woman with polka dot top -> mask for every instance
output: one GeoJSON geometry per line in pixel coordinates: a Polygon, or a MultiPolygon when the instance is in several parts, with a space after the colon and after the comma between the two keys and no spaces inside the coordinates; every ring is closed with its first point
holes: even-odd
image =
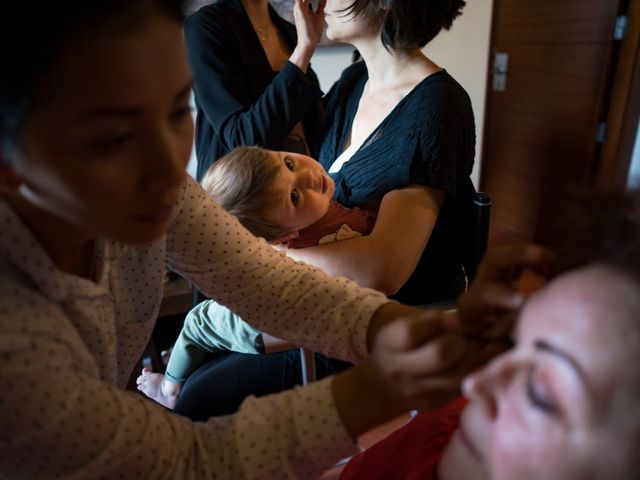
{"type": "Polygon", "coordinates": [[[440,313],[424,313],[387,300],[383,295],[294,262],[251,235],[206,196],[198,185],[184,174],[194,132],[188,102],[191,80],[183,45],[181,2],[174,0],[102,0],[64,2],[3,2],[0,8],[0,170],[0,478],[312,478],[338,459],[356,451],[353,439],[363,431],[410,408],[430,408],[454,396],[460,376],[480,361],[480,350],[440,313]],[[234,310],[259,329],[360,365],[329,379],[282,394],[246,400],[236,415],[195,423],[175,415],[143,397],[123,389],[151,333],[160,304],[165,263],[195,283],[203,292],[234,310]]]}

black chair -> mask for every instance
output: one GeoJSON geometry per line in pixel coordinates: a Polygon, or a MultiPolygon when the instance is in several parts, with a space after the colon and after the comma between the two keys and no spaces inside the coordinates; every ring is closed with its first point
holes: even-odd
{"type": "MultiPolygon", "coordinates": [[[[464,185],[457,198],[456,204],[458,223],[457,227],[458,245],[460,249],[462,262],[468,287],[475,276],[479,265],[486,251],[488,245],[489,225],[492,200],[489,194],[485,192],[477,192],[470,179],[464,185]]],[[[303,385],[315,380],[315,364],[312,350],[300,348],[302,369],[303,385]]],[[[263,340],[265,348],[265,353],[273,353],[291,349],[299,348],[298,346],[289,342],[263,334],[263,340]]],[[[455,308],[455,298],[445,302],[438,302],[438,306],[449,306],[455,308]]],[[[431,307],[437,304],[429,304],[422,307],[431,307]]]]}
{"type": "Polygon", "coordinates": [[[468,284],[470,284],[477,272],[478,267],[487,249],[488,243],[490,217],[492,201],[490,195],[485,192],[476,192],[473,197],[471,206],[468,213],[467,222],[469,222],[467,242],[463,243],[462,254],[462,262],[468,284]]]}
{"type": "Polygon", "coordinates": [[[489,193],[476,191],[470,179],[467,180],[458,194],[456,201],[456,215],[458,220],[457,231],[458,247],[461,254],[462,265],[464,269],[468,287],[475,276],[479,265],[487,249],[488,243],[490,217],[492,200],[489,193]]]}

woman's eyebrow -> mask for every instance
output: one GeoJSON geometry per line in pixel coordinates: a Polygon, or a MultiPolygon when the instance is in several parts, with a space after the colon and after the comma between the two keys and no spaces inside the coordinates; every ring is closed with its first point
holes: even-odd
{"type": "MultiPolygon", "coordinates": [[[[101,107],[93,109],[84,112],[80,115],[79,120],[88,120],[103,117],[134,117],[143,114],[143,110],[138,108],[118,107],[101,107]]],[[[191,80],[173,97],[175,102],[182,100],[186,97],[190,96],[193,82],[191,80]]]]}
{"type": "Polygon", "coordinates": [[[534,344],[534,349],[554,356],[560,359],[567,364],[574,370],[581,381],[584,387],[588,392],[593,393],[589,382],[584,371],[575,358],[568,353],[553,345],[545,340],[537,340],[534,344]]]}
{"type": "Polygon", "coordinates": [[[83,112],[78,118],[79,121],[83,121],[106,117],[133,117],[138,116],[142,114],[142,110],[133,108],[106,107],[102,108],[97,108],[83,112]]]}

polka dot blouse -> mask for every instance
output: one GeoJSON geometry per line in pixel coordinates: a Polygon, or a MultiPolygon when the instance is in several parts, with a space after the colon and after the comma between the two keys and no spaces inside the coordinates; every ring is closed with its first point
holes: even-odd
{"type": "Polygon", "coordinates": [[[316,269],[296,263],[249,234],[237,221],[213,203],[193,180],[188,179],[170,231],[165,238],[145,247],[133,247],[106,240],[97,241],[95,283],[57,270],[45,252],[4,200],[0,205],[0,478],[162,478],[173,479],[312,478],[340,458],[353,453],[355,448],[339,418],[331,392],[331,378],[277,395],[247,399],[236,415],[195,423],[171,413],[153,402],[123,388],[149,338],[160,306],[165,262],[219,302],[225,304],[259,329],[334,356],[357,362],[366,355],[366,331],[372,314],[387,298],[342,279],[329,279],[316,269]]]}

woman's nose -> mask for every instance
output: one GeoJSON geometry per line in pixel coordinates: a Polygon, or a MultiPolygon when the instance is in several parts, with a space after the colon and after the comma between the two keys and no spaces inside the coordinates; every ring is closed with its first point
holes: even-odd
{"type": "Polygon", "coordinates": [[[186,165],[189,153],[189,149],[170,135],[164,134],[158,134],[155,144],[155,148],[149,150],[149,156],[154,158],[148,167],[146,187],[151,191],[161,192],[165,190],[169,190],[177,186],[182,184],[186,175],[186,165]]]}
{"type": "Polygon", "coordinates": [[[468,400],[482,404],[485,409],[487,414],[492,418],[498,415],[499,393],[503,391],[512,379],[517,369],[517,362],[509,355],[499,357],[480,370],[466,377],[463,383],[462,390],[464,395],[468,400]]]}

